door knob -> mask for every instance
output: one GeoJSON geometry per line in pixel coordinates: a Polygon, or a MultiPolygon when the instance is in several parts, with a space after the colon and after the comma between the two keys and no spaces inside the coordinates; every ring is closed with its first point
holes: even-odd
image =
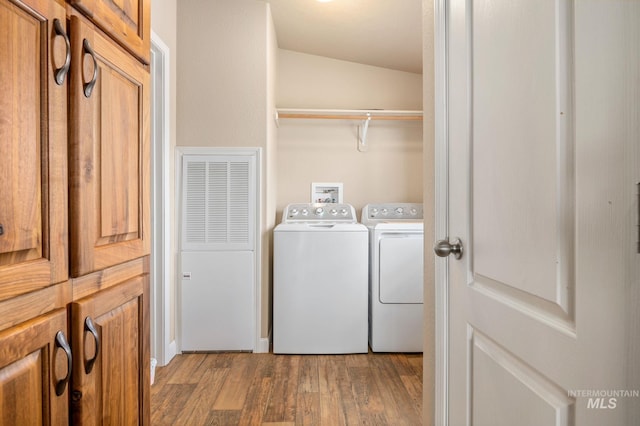
{"type": "Polygon", "coordinates": [[[451,242],[447,239],[437,241],[434,247],[434,251],[437,256],[442,257],[446,257],[453,253],[456,259],[460,259],[463,254],[463,247],[460,239],[456,238],[451,242]]]}

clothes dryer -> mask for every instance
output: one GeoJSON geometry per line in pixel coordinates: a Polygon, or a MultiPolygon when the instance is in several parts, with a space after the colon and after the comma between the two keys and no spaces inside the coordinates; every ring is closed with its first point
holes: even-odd
{"type": "Polygon", "coordinates": [[[423,211],[422,204],[414,203],[391,203],[387,204],[369,204],[363,208],[361,221],[369,230],[369,344],[373,352],[423,352],[423,287],[424,279],[423,266],[424,262],[423,211]]]}
{"type": "Polygon", "coordinates": [[[351,353],[368,353],[367,335],[368,331],[367,298],[368,278],[368,229],[357,221],[354,208],[347,204],[291,204],[284,209],[282,222],[274,229],[273,341],[273,353],[322,354],[351,353]]]}

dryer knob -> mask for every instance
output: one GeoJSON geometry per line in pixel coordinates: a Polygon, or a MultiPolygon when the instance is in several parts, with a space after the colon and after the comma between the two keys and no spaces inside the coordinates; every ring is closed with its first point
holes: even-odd
{"type": "Polygon", "coordinates": [[[401,207],[397,207],[395,210],[395,213],[399,215],[402,215],[404,211],[405,210],[401,207]]]}
{"type": "Polygon", "coordinates": [[[305,216],[308,215],[308,210],[306,209],[302,209],[301,214],[305,216]]]}
{"type": "Polygon", "coordinates": [[[346,216],[348,212],[348,211],[346,208],[342,208],[340,211],[340,213],[344,216],[346,216]]]}
{"type": "Polygon", "coordinates": [[[324,213],[324,209],[321,207],[319,207],[315,209],[315,214],[319,216],[323,215],[324,213]]]}
{"type": "Polygon", "coordinates": [[[333,216],[337,215],[337,210],[335,209],[331,209],[330,211],[331,215],[335,215],[333,216]]]}

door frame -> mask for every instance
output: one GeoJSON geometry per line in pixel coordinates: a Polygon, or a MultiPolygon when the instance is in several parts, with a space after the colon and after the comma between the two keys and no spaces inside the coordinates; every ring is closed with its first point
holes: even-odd
{"type": "MultiPolygon", "coordinates": [[[[435,173],[435,240],[449,239],[449,224],[448,220],[449,204],[449,150],[448,127],[448,57],[447,18],[448,0],[434,0],[434,54],[435,114],[434,122],[435,126],[435,173]]],[[[435,387],[435,425],[448,425],[448,416],[449,400],[448,396],[449,358],[449,259],[436,257],[435,266],[435,387]]]]}
{"type": "Polygon", "coordinates": [[[152,354],[161,366],[167,365],[176,353],[176,343],[171,341],[170,331],[171,293],[171,271],[171,206],[169,192],[170,160],[170,49],[156,33],[151,31],[151,61],[152,121],[151,150],[152,172],[151,182],[152,206],[152,234],[150,304],[151,318],[150,325],[152,354]]]}

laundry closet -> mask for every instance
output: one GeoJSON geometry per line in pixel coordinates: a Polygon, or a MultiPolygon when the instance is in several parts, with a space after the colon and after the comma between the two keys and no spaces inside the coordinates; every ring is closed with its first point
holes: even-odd
{"type": "MultiPolygon", "coordinates": [[[[342,183],[344,202],[353,205],[359,221],[362,208],[369,203],[400,202],[421,203],[423,199],[423,120],[370,120],[363,136],[364,120],[347,118],[318,119],[285,118],[284,109],[307,109],[326,110],[331,114],[352,110],[373,110],[378,114],[422,115],[422,74],[394,70],[279,49],[275,31],[268,7],[260,2],[202,2],[179,3],[177,16],[180,33],[177,49],[181,54],[177,67],[177,121],[177,143],[179,150],[185,147],[256,148],[260,150],[257,220],[259,227],[255,254],[256,280],[252,300],[243,300],[255,310],[255,338],[249,350],[267,353],[272,336],[273,232],[287,203],[310,202],[312,183],[342,183]],[[215,49],[201,50],[202,40],[220,40],[215,49]]],[[[180,325],[186,307],[176,300],[175,318],[177,347],[180,351],[180,325]]],[[[173,248],[174,255],[179,258],[181,249],[177,241],[173,248]]],[[[177,186],[175,202],[179,207],[181,193],[177,186]]],[[[184,271],[177,265],[177,277],[182,280],[184,271]]],[[[181,283],[177,281],[175,294],[180,294],[181,283]]],[[[215,323],[223,323],[229,317],[224,317],[215,323]]]]}

